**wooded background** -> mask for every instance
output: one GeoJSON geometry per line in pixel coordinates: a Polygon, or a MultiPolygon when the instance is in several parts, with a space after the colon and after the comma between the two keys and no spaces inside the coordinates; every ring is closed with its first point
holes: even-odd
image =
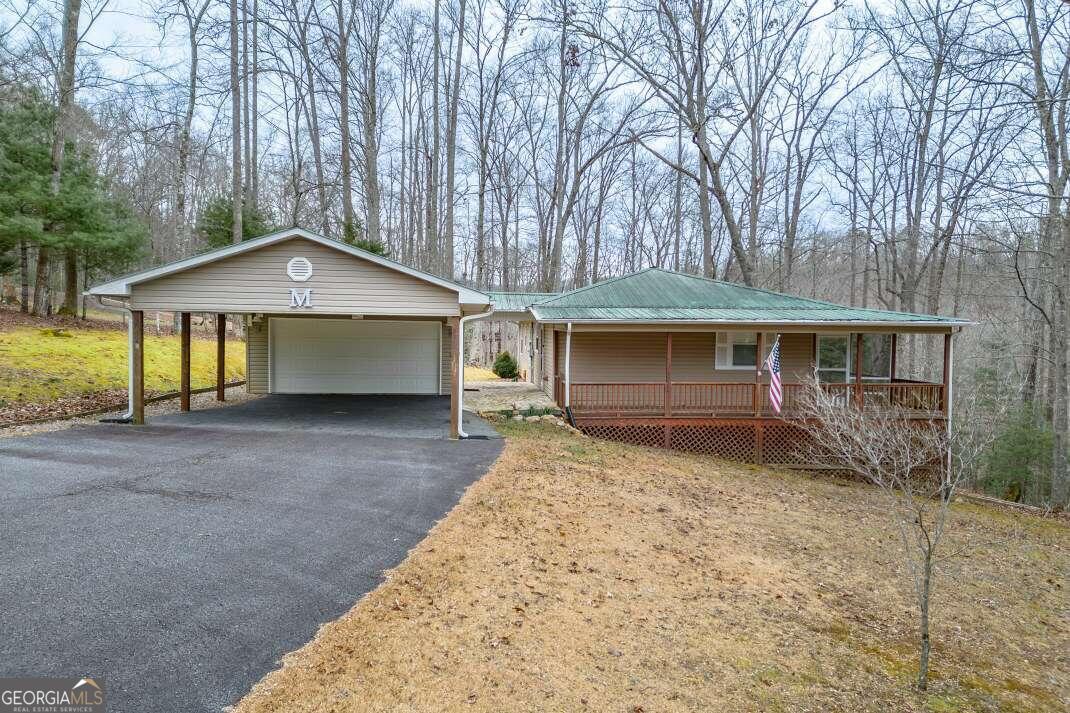
{"type": "MultiPolygon", "coordinates": [[[[482,288],[562,290],[654,265],[852,305],[969,317],[979,323],[956,340],[957,387],[1021,405],[996,425],[989,467],[980,477],[991,491],[1036,502],[1067,503],[1070,188],[1070,7],[1054,0],[890,0],[881,3],[783,0],[622,0],[618,3],[521,0],[0,0],[0,254],[5,298],[44,314],[59,305],[74,312],[81,286],[120,270],[167,261],[276,228],[298,225],[384,252],[399,261],[482,288]]],[[[935,344],[905,339],[901,367],[922,377],[938,363],[935,344]]]]}

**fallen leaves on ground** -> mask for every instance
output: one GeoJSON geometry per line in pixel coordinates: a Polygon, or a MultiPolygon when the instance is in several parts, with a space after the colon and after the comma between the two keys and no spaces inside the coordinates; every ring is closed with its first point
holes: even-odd
{"type": "Polygon", "coordinates": [[[509,439],[501,458],[379,587],[270,673],[236,708],[236,713],[331,711],[1062,711],[1069,695],[1066,581],[1070,529],[1062,522],[968,506],[956,507],[956,526],[948,550],[969,544],[968,552],[941,576],[934,605],[933,685],[928,696],[915,694],[915,614],[894,532],[879,493],[865,486],[581,438],[548,426],[510,423],[502,427],[509,439]]]}
{"type": "Polygon", "coordinates": [[[101,391],[80,394],[39,403],[29,402],[15,403],[0,407],[0,427],[17,423],[48,418],[60,418],[97,409],[125,406],[128,402],[127,389],[109,389],[101,391]]]}

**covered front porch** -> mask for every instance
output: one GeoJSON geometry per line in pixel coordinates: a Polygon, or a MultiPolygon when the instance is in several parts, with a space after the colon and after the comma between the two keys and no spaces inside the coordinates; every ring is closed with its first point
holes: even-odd
{"type": "Polygon", "coordinates": [[[750,331],[742,324],[739,329],[699,332],[645,332],[598,333],[593,338],[578,329],[555,330],[554,400],[580,421],[624,419],[751,419],[790,418],[800,413],[801,399],[815,371],[822,385],[845,404],[868,410],[893,410],[906,418],[939,419],[947,418],[951,378],[952,333],[948,331],[934,336],[942,342],[941,379],[935,382],[899,377],[900,332],[776,332],[750,331]],[[779,414],[771,407],[768,369],[763,364],[777,338],[781,345],[782,407],[779,414]],[[656,380],[650,377],[654,368],[664,369],[656,380]]]}

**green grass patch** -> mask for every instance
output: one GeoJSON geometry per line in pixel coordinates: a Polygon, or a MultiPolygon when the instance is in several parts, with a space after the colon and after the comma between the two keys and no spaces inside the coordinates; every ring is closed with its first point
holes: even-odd
{"type": "MultiPolygon", "coordinates": [[[[69,330],[61,335],[49,330],[24,328],[0,334],[0,406],[16,403],[41,403],[64,397],[111,389],[125,388],[127,383],[127,337],[124,331],[98,330],[69,330]]],[[[164,337],[146,336],[145,355],[145,383],[147,392],[175,391],[179,384],[180,341],[177,336],[164,337]]],[[[216,345],[214,339],[200,339],[193,337],[191,345],[191,384],[193,389],[215,385],[216,345]]],[[[244,378],[245,344],[239,341],[227,341],[225,374],[228,381],[244,378]]]]}

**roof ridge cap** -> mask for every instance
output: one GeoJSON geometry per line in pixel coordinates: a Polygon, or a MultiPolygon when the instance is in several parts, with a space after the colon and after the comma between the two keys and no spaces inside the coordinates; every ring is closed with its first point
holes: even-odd
{"type": "Polygon", "coordinates": [[[563,292],[557,294],[557,296],[542,303],[546,305],[566,296],[570,296],[613,283],[659,268],[652,267],[648,267],[641,270],[623,275],[612,277],[602,281],[563,292]]]}

